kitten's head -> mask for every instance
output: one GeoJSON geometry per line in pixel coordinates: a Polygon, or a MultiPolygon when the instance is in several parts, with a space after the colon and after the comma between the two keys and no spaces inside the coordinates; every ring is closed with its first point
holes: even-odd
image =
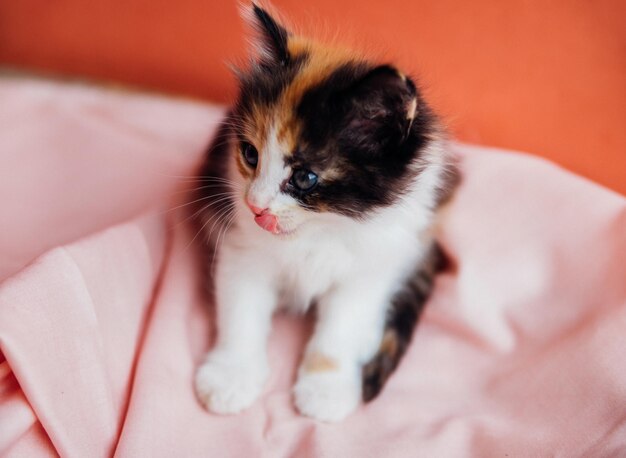
{"type": "Polygon", "coordinates": [[[392,66],[373,64],[349,51],[326,46],[291,33],[265,10],[254,4],[246,12],[247,18],[257,31],[256,46],[258,50],[246,70],[237,72],[241,92],[230,119],[236,138],[236,165],[245,185],[245,200],[259,226],[276,234],[294,233],[300,226],[332,216],[362,219],[380,208],[394,204],[413,182],[419,172],[418,159],[434,129],[434,118],[412,81],[392,66]]]}

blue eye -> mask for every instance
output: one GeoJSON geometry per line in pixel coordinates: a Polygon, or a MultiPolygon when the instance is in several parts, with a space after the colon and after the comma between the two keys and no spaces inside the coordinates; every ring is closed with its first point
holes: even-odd
{"type": "Polygon", "coordinates": [[[241,153],[244,159],[248,165],[254,168],[257,166],[258,160],[258,152],[254,146],[249,143],[245,142],[241,142],[240,149],[241,147],[241,153]]]}
{"type": "Polygon", "coordinates": [[[290,182],[296,188],[301,191],[310,191],[317,185],[318,181],[318,176],[314,173],[308,170],[298,169],[293,172],[290,182]]]}

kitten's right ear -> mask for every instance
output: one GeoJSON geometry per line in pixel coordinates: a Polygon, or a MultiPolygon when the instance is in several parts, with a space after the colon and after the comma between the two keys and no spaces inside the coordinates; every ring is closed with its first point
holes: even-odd
{"type": "Polygon", "coordinates": [[[242,5],[241,10],[242,16],[252,27],[258,36],[254,38],[254,44],[261,63],[267,66],[272,67],[277,65],[285,67],[289,65],[291,61],[291,57],[288,49],[288,41],[290,33],[263,8],[253,2],[248,5],[242,5]]]}

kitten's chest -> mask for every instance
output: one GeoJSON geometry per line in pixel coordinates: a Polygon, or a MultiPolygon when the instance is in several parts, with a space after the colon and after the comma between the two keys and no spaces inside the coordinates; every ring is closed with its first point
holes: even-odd
{"type": "Polygon", "coordinates": [[[301,311],[306,310],[313,302],[346,277],[350,272],[355,260],[355,253],[347,246],[339,241],[330,239],[309,240],[305,243],[295,243],[280,253],[280,268],[278,274],[278,286],[282,306],[301,311]]]}

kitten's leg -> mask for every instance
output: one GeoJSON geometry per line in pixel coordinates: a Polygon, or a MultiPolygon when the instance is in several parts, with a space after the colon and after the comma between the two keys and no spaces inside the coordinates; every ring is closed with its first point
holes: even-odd
{"type": "Polygon", "coordinates": [[[321,299],[318,305],[318,319],[313,337],[307,346],[304,359],[299,369],[298,380],[294,388],[295,402],[299,411],[305,415],[324,421],[339,421],[356,409],[360,403],[362,395],[362,367],[376,352],[380,344],[385,323],[385,313],[390,301],[389,283],[377,278],[367,278],[340,286],[321,299]]]}
{"type": "Polygon", "coordinates": [[[271,319],[276,300],[275,293],[267,276],[267,272],[253,266],[259,266],[249,259],[244,259],[223,250],[216,277],[216,295],[218,319],[217,333],[218,337],[216,345],[207,355],[204,362],[197,371],[195,380],[196,392],[201,402],[212,412],[225,414],[238,412],[250,406],[260,394],[269,372],[266,348],[267,339],[271,325],[271,319]]]}

